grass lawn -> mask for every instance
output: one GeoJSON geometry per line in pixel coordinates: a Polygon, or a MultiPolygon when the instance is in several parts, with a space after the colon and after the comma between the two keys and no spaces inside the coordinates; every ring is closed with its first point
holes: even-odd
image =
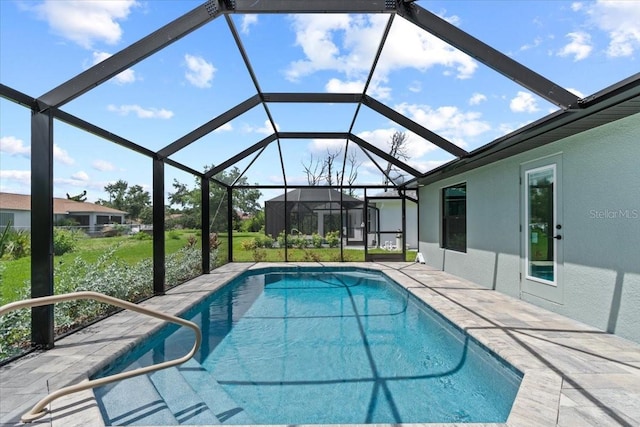
{"type": "MultiPolygon", "coordinates": [[[[254,255],[254,251],[246,251],[242,246],[244,240],[252,239],[260,235],[260,233],[233,233],[233,262],[253,262],[257,261],[274,262],[284,262],[285,258],[285,253],[283,248],[266,248],[258,249],[258,253],[254,255]],[[264,255],[264,259],[259,258],[264,255]]],[[[316,248],[311,247],[306,249],[288,248],[287,255],[289,261],[340,261],[340,248],[326,248],[328,247],[316,248]]],[[[358,249],[343,249],[343,256],[345,262],[364,262],[364,250],[358,249]]],[[[407,261],[414,261],[416,256],[416,251],[407,251],[406,258],[407,261]]],[[[385,249],[371,249],[368,253],[390,253],[385,249]]]]}
{"type": "MultiPolygon", "coordinates": [[[[54,258],[54,262],[63,265],[70,264],[77,256],[89,263],[95,262],[105,251],[117,245],[115,255],[129,264],[133,265],[144,259],[152,258],[152,239],[142,240],[132,236],[120,236],[118,237],[90,238],[80,239],[74,251],[54,258]]],[[[26,257],[16,260],[7,260],[1,261],[5,268],[0,281],[0,305],[16,300],[18,290],[24,286],[24,282],[30,279],[31,271],[31,257],[26,257]]],[[[234,233],[233,246],[233,254],[234,262],[253,262],[257,261],[276,262],[283,262],[285,258],[284,249],[280,248],[258,249],[257,252],[245,250],[242,246],[242,241],[255,238],[261,233],[234,233]]],[[[288,261],[340,261],[340,248],[322,248],[292,249],[287,249],[288,261]]],[[[188,238],[194,236],[200,244],[200,238],[196,230],[171,230],[165,234],[165,246],[167,254],[173,253],[187,245],[188,238]]],[[[349,262],[364,261],[364,250],[344,249],[343,254],[344,260],[349,262]]],[[[218,260],[226,260],[228,251],[227,236],[222,233],[219,237],[218,260]]],[[[406,261],[414,261],[416,251],[408,251],[406,261]]],[[[371,252],[387,252],[383,250],[371,250],[371,252]]]]}
{"type": "MultiPolygon", "coordinates": [[[[84,238],[78,240],[75,250],[54,258],[54,263],[63,265],[70,264],[77,256],[85,261],[91,263],[95,262],[105,251],[118,245],[115,255],[129,264],[133,265],[142,260],[152,257],[153,244],[152,239],[139,239],[132,236],[118,236],[116,237],[84,238]]],[[[24,257],[17,260],[5,260],[1,261],[5,268],[0,283],[0,304],[8,303],[16,299],[18,291],[31,276],[31,257],[24,257]]],[[[195,236],[200,243],[200,237],[196,235],[196,230],[174,230],[166,233],[165,238],[165,246],[167,254],[173,253],[187,245],[187,239],[191,236],[195,236]]]]}

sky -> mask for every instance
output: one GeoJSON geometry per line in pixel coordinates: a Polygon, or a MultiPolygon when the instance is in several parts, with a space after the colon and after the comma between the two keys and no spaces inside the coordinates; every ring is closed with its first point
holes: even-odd
{"type": "MultiPolygon", "coordinates": [[[[582,98],[588,96],[640,71],[640,0],[610,1],[420,1],[416,3],[582,98]]],[[[69,103],[60,109],[156,152],[258,92],[223,15],[69,103]]],[[[466,150],[471,151],[557,110],[556,106],[396,15],[366,94],[466,150]]],[[[146,0],[50,0],[42,1],[0,0],[0,83],[36,98],[200,5],[201,1],[146,0]]],[[[253,15],[233,14],[232,18],[262,92],[362,92],[390,14],[281,14],[253,15]]],[[[269,103],[252,109],[169,157],[196,170],[220,163],[273,133],[270,115],[279,131],[351,132],[387,152],[392,133],[406,130],[368,107],[361,107],[355,120],[356,104],[297,104],[269,103]]],[[[54,196],[61,197],[87,192],[88,202],[107,198],[103,186],[121,179],[151,191],[152,167],[151,159],[57,121],[54,126],[54,196]]],[[[0,191],[30,194],[30,111],[0,97],[0,191]]],[[[280,146],[288,185],[307,184],[304,167],[332,152],[346,153],[345,140],[280,140],[280,146]]],[[[251,184],[279,185],[284,183],[277,142],[273,142],[255,160],[254,155],[236,164],[251,184]]],[[[407,130],[407,164],[423,173],[454,159],[452,155],[407,130]]],[[[382,174],[369,157],[350,143],[358,166],[357,184],[382,184],[382,174]]],[[[165,190],[170,194],[173,180],[195,186],[195,177],[166,165],[165,190]]],[[[281,191],[263,190],[262,200],[277,196],[281,191]]]]}

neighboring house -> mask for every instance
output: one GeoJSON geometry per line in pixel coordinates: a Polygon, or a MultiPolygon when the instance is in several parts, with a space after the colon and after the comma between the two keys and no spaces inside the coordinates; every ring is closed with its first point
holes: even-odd
{"type": "MultiPolygon", "coordinates": [[[[377,246],[384,247],[386,242],[390,242],[397,247],[400,243],[400,239],[396,238],[397,231],[402,229],[402,198],[395,189],[375,194],[367,199],[367,202],[370,207],[370,212],[371,222],[369,226],[370,246],[377,246]],[[371,241],[372,237],[376,239],[376,245],[371,241]]],[[[415,190],[407,190],[405,193],[405,244],[411,249],[416,249],[418,246],[418,206],[415,201],[417,196],[415,190]]]]}
{"type": "MultiPolygon", "coordinates": [[[[126,212],[93,203],[85,202],[81,202],[60,198],[53,198],[54,224],[64,220],[72,220],[89,232],[101,231],[102,225],[115,223],[117,224],[123,224],[126,212]]],[[[15,229],[29,229],[31,226],[31,196],[27,195],[8,193],[0,193],[0,226],[5,226],[10,223],[15,229]]]]}
{"type": "MultiPolygon", "coordinates": [[[[607,124],[597,113],[565,126],[554,125],[563,118],[561,114],[497,141],[490,147],[476,152],[464,159],[452,162],[420,179],[420,250],[429,265],[583,322],[605,331],[640,342],[640,182],[640,112],[607,124]]],[[[638,111],[640,103],[631,101],[602,112],[604,119],[629,111],[638,111]]],[[[625,93],[615,88],[613,95],[622,97],[625,93]]]]}

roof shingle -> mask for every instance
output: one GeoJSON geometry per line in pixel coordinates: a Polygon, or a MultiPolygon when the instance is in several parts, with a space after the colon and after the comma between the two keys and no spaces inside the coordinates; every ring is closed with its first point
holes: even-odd
{"type": "MultiPolygon", "coordinates": [[[[53,198],[53,204],[54,214],[68,214],[91,213],[118,214],[126,214],[126,212],[108,207],[88,202],[81,202],[60,198],[53,198]]],[[[31,211],[31,196],[27,195],[10,193],[4,193],[0,192],[0,209],[7,210],[14,210],[31,211]]]]}

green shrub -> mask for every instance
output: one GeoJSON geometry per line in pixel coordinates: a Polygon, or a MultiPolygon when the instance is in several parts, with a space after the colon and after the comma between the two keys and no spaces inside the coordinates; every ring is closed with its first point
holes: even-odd
{"type": "Polygon", "coordinates": [[[272,248],[274,245],[274,240],[271,236],[262,234],[255,237],[256,243],[257,243],[257,247],[262,248],[272,248]]]}
{"type": "Polygon", "coordinates": [[[334,248],[338,246],[340,241],[339,236],[339,231],[334,231],[326,233],[325,238],[330,248],[334,248]]]}
{"type": "Polygon", "coordinates": [[[113,224],[113,228],[115,231],[117,236],[121,236],[127,234],[128,234],[130,229],[126,225],[120,224],[113,224]]]}
{"type": "MultiPolygon", "coordinates": [[[[94,291],[132,302],[138,301],[153,295],[153,263],[151,258],[145,259],[131,266],[115,254],[120,245],[115,245],[107,249],[95,262],[90,263],[79,257],[70,262],[55,265],[55,294],[59,294],[80,291],[94,291]]],[[[25,309],[8,313],[0,317],[0,360],[19,354],[29,347],[30,323],[30,311],[25,309]]],[[[95,301],[83,300],[55,304],[54,311],[56,334],[60,334],[112,312],[115,308],[95,301]]],[[[166,257],[166,278],[167,288],[174,286],[201,274],[201,250],[196,247],[185,247],[166,257]]],[[[30,284],[28,280],[19,291],[18,299],[29,298],[30,284]]],[[[211,256],[214,266],[217,258],[217,251],[212,251],[211,256]]],[[[0,288],[2,283],[0,275],[0,288]]]]}
{"type": "Polygon", "coordinates": [[[243,250],[247,251],[251,251],[256,249],[258,246],[257,242],[255,238],[250,238],[252,239],[246,239],[241,242],[241,246],[243,250]]]}
{"type": "Polygon", "coordinates": [[[322,247],[323,239],[318,233],[314,233],[312,236],[312,244],[314,248],[320,248],[322,247]]]}
{"type": "Polygon", "coordinates": [[[6,258],[11,259],[18,259],[27,256],[31,254],[31,233],[25,230],[17,230],[7,227],[3,232],[3,240],[0,244],[0,254],[6,258]]]}
{"type": "Polygon", "coordinates": [[[299,249],[303,249],[307,247],[308,246],[308,242],[305,236],[303,235],[299,235],[293,236],[293,235],[289,237],[291,245],[292,246],[299,249]]]}
{"type": "Polygon", "coordinates": [[[178,240],[180,239],[180,234],[178,231],[174,230],[170,230],[167,234],[167,236],[169,239],[178,240]]]}
{"type": "Polygon", "coordinates": [[[256,262],[264,262],[267,258],[267,254],[265,250],[256,248],[257,249],[254,249],[252,254],[253,256],[253,260],[256,262]]]}
{"type": "Polygon", "coordinates": [[[0,259],[2,259],[4,253],[5,247],[6,242],[8,242],[8,237],[10,229],[11,223],[12,222],[7,223],[4,228],[0,234],[0,259]]]}
{"type": "Polygon", "coordinates": [[[189,235],[187,238],[187,242],[186,246],[189,247],[195,247],[197,244],[197,238],[193,235],[189,235]]]}
{"type": "Polygon", "coordinates": [[[307,249],[305,249],[304,252],[303,260],[305,261],[314,262],[318,262],[322,259],[321,258],[320,254],[315,251],[307,249]]]}
{"type": "Polygon", "coordinates": [[[141,231],[132,235],[132,238],[138,240],[150,240],[152,239],[152,235],[148,233],[141,231]]]}
{"type": "Polygon", "coordinates": [[[53,233],[53,243],[54,255],[59,256],[64,254],[68,252],[72,252],[75,248],[77,244],[77,234],[72,231],[60,228],[54,228],[53,233]]]}
{"type": "Polygon", "coordinates": [[[56,221],[55,222],[55,226],[75,227],[81,225],[75,219],[69,218],[63,218],[56,221]]]}
{"type": "Polygon", "coordinates": [[[218,234],[214,232],[211,232],[209,236],[209,240],[210,250],[215,250],[219,247],[222,242],[218,239],[218,234]]]}

